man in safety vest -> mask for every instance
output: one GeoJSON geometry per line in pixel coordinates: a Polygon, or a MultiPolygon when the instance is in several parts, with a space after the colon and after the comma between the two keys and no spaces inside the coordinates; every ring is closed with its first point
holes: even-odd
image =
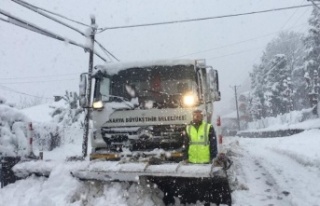
{"type": "Polygon", "coordinates": [[[190,124],[186,128],[186,134],[184,139],[185,149],[185,154],[184,158],[187,162],[196,164],[211,163],[213,159],[217,156],[217,143],[215,131],[212,125],[204,121],[203,120],[203,115],[201,110],[195,110],[193,113],[193,119],[190,124]]]}

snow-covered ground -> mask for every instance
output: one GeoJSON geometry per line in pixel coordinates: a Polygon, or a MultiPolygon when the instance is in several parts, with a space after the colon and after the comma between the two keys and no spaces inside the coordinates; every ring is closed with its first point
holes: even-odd
{"type": "MultiPolygon", "coordinates": [[[[320,130],[311,130],[288,137],[270,138],[249,138],[227,137],[224,140],[224,146],[231,155],[234,164],[231,172],[234,179],[231,183],[234,190],[232,194],[233,202],[233,206],[263,205],[270,206],[270,205],[315,206],[320,205],[320,159],[319,141],[320,143],[320,130]]],[[[73,178],[62,164],[59,164],[52,172],[49,178],[30,177],[24,180],[21,180],[0,190],[0,202],[4,205],[53,205],[162,205],[161,198],[163,194],[156,189],[144,188],[137,184],[121,183],[109,183],[105,184],[93,183],[85,183],[73,178]]],[[[66,145],[66,149],[58,148],[50,153],[71,154],[66,145]]]]}
{"type": "Polygon", "coordinates": [[[243,132],[249,131],[251,132],[260,131],[275,131],[279,130],[296,129],[319,129],[320,127],[320,119],[316,115],[312,114],[312,109],[304,109],[300,111],[292,111],[289,113],[284,114],[276,116],[277,117],[267,117],[253,122],[249,122],[247,130],[243,132]]]}
{"type": "Polygon", "coordinates": [[[318,148],[320,144],[320,130],[309,130],[289,137],[269,138],[242,138],[230,137],[226,139],[228,146],[233,146],[233,158],[235,165],[235,176],[238,180],[237,189],[232,193],[234,205],[242,206],[247,205],[271,205],[314,206],[320,206],[320,159],[320,151],[318,148]]]}
{"type": "MultiPolygon", "coordinates": [[[[288,137],[264,138],[250,138],[224,137],[223,148],[231,157],[234,164],[229,171],[231,188],[233,189],[232,196],[234,206],[258,206],[262,205],[269,206],[287,205],[294,206],[320,206],[320,149],[320,130],[312,128],[318,119],[303,124],[307,131],[288,137]]],[[[32,176],[0,189],[0,205],[19,206],[40,206],[44,205],[51,206],[70,205],[74,206],[91,205],[163,205],[162,199],[163,194],[158,188],[142,186],[136,183],[118,182],[109,183],[83,182],[73,177],[64,161],[67,156],[81,155],[82,130],[74,125],[67,129],[63,145],[51,151],[44,151],[44,157],[46,161],[52,160],[56,161],[49,178],[32,176]]],[[[34,119],[33,115],[48,115],[47,107],[38,107],[39,112],[24,112],[30,119],[34,119]]]]}

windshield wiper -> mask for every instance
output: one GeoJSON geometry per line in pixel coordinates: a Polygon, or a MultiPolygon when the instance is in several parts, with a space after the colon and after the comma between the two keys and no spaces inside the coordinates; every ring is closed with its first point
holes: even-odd
{"type": "Polygon", "coordinates": [[[134,105],[129,104],[127,99],[124,98],[124,97],[113,95],[108,95],[100,94],[101,96],[108,97],[112,97],[120,99],[120,100],[128,106],[131,108],[129,109],[134,109],[135,108],[134,105]]]}

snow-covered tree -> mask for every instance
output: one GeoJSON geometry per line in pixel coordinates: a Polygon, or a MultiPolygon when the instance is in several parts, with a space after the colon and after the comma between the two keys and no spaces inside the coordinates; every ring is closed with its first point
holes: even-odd
{"type": "Polygon", "coordinates": [[[304,75],[304,66],[299,66],[294,69],[293,70],[291,74],[292,80],[291,78],[292,86],[292,93],[293,109],[295,110],[299,110],[310,107],[309,106],[309,104],[308,93],[306,89],[306,85],[304,75]]]}
{"type": "Polygon", "coordinates": [[[315,106],[318,102],[320,93],[319,88],[320,83],[319,81],[320,53],[320,13],[318,9],[314,8],[311,15],[309,19],[309,24],[310,28],[307,36],[305,39],[306,56],[305,59],[305,76],[304,74],[305,79],[306,87],[309,97],[311,107],[315,106]]]}
{"type": "Polygon", "coordinates": [[[284,98],[282,99],[284,106],[283,104],[284,113],[290,113],[288,112],[293,111],[293,94],[291,78],[289,77],[287,77],[287,78],[283,80],[282,85],[283,91],[282,89],[281,95],[284,98]]]}
{"type": "MultiPolygon", "coordinates": [[[[278,54],[273,58],[272,63],[271,61],[272,66],[266,75],[267,82],[266,87],[266,92],[265,94],[267,98],[268,111],[267,109],[268,116],[275,116],[278,114],[286,113],[287,112],[287,108],[286,108],[290,101],[291,97],[286,95],[286,90],[288,86],[287,84],[284,84],[290,76],[290,72],[287,65],[287,60],[286,56],[282,54],[278,54]]],[[[288,93],[289,96],[292,93],[288,93]]]]}
{"type": "Polygon", "coordinates": [[[23,128],[30,120],[23,114],[18,110],[12,107],[12,105],[8,104],[4,98],[0,96],[0,155],[9,156],[13,156],[26,154],[27,150],[27,139],[23,128]]]}
{"type": "Polygon", "coordinates": [[[17,108],[20,109],[28,108],[31,107],[39,105],[47,102],[47,98],[46,98],[42,96],[36,97],[30,97],[22,96],[21,95],[20,100],[17,104],[17,108]]]}
{"type": "Polygon", "coordinates": [[[69,126],[78,121],[83,110],[83,109],[79,107],[78,103],[79,97],[76,92],[70,92],[66,91],[66,94],[62,97],[60,101],[65,101],[66,106],[60,107],[55,107],[51,115],[53,118],[54,122],[60,123],[64,126],[69,126]]]}
{"type": "Polygon", "coordinates": [[[290,111],[294,109],[299,109],[303,108],[304,100],[305,88],[303,84],[303,76],[300,75],[304,56],[303,38],[302,34],[291,32],[282,32],[268,44],[263,54],[259,65],[254,65],[252,73],[250,74],[251,80],[251,88],[252,100],[250,106],[250,111],[254,118],[259,118],[286,112],[290,111]],[[292,103],[297,102],[297,105],[292,103]]]}
{"type": "Polygon", "coordinates": [[[252,99],[250,106],[250,109],[249,109],[253,119],[259,119],[266,116],[265,103],[265,95],[264,97],[266,79],[264,78],[265,72],[264,68],[262,65],[256,66],[258,65],[254,65],[253,71],[250,75],[251,79],[252,99]]]}

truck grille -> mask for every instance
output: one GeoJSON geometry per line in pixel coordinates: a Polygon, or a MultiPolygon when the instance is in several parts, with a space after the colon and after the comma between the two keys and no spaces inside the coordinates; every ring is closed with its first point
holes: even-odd
{"type": "Polygon", "coordinates": [[[181,136],[182,131],[185,129],[185,125],[160,125],[160,126],[138,127],[115,128],[102,128],[101,131],[102,137],[106,138],[110,138],[110,140],[115,141],[124,141],[128,139],[138,139],[140,135],[141,137],[142,130],[148,130],[154,139],[155,138],[171,138],[179,136],[181,136]]]}

